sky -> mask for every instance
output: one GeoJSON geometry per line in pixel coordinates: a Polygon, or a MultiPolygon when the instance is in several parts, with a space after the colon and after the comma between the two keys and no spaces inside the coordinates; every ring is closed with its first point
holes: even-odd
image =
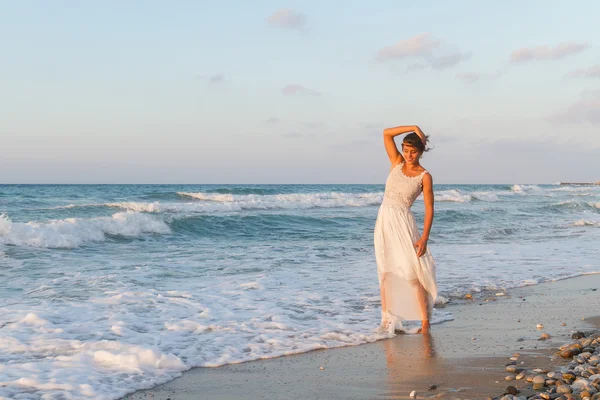
{"type": "Polygon", "coordinates": [[[381,0],[257,1],[65,1],[0,0],[0,183],[222,183],[226,184],[305,183],[384,183],[390,166],[382,141],[383,128],[401,125],[418,125],[430,138],[433,149],[425,154],[421,164],[431,172],[435,183],[553,183],[561,181],[600,181],[600,24],[600,1],[526,1],[483,2],[467,0],[458,2],[381,0]]]}

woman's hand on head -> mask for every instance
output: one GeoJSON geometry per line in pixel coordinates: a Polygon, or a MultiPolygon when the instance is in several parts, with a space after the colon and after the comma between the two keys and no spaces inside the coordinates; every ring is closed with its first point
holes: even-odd
{"type": "Polygon", "coordinates": [[[424,146],[426,146],[427,142],[427,138],[426,136],[421,129],[417,126],[415,126],[415,131],[420,138],[423,143],[424,146]]]}

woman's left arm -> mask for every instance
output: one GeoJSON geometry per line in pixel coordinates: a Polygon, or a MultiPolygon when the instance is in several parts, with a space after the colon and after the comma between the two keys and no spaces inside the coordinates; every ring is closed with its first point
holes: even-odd
{"type": "Polygon", "coordinates": [[[423,193],[425,210],[424,225],[422,236],[415,245],[418,258],[425,254],[434,216],[434,203],[433,184],[431,175],[429,173],[425,173],[423,177],[423,193]]]}

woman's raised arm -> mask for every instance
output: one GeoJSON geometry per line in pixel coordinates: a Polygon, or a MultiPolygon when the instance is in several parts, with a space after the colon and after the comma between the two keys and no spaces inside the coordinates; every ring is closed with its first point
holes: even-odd
{"type": "Polygon", "coordinates": [[[398,149],[394,140],[394,137],[402,134],[412,132],[416,132],[421,138],[425,143],[425,136],[419,127],[415,125],[410,126],[400,126],[389,128],[384,129],[383,133],[384,141],[385,148],[391,163],[395,165],[405,161],[398,149]]]}

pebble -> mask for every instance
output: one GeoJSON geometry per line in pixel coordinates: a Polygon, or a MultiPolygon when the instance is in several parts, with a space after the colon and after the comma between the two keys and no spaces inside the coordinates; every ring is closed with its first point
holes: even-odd
{"type": "Polygon", "coordinates": [[[417,394],[415,390],[414,390],[410,393],[409,397],[410,395],[410,398],[416,398],[417,396],[417,394]]]}
{"type": "MultiPolygon", "coordinates": [[[[520,391],[514,386],[507,386],[503,396],[492,397],[497,400],[600,400],[600,330],[593,334],[577,331],[572,333],[573,341],[562,346],[554,356],[553,370],[537,368],[527,371],[521,367],[517,366],[520,354],[515,353],[505,365],[506,371],[514,373],[505,377],[505,381],[522,380],[519,386],[523,386],[522,390],[526,395],[515,396],[520,391]],[[530,385],[523,381],[531,382],[533,386],[533,392],[530,385]],[[561,357],[567,361],[558,361],[561,357]]],[[[546,333],[541,335],[540,340],[550,339],[550,335],[546,333]]]]}
{"type": "Polygon", "coordinates": [[[471,300],[473,298],[472,294],[468,293],[469,294],[466,294],[464,298],[467,300],[471,300]]]}
{"type": "Polygon", "coordinates": [[[544,325],[542,324],[537,324],[536,327],[538,329],[543,329],[544,327],[544,325]]]}
{"type": "Polygon", "coordinates": [[[513,386],[509,386],[505,389],[505,393],[504,394],[516,395],[518,392],[518,390],[513,386]]]}
{"type": "Polygon", "coordinates": [[[320,366],[320,370],[324,370],[325,368],[326,367],[320,366]]]}
{"type": "Polygon", "coordinates": [[[434,385],[430,385],[428,388],[428,390],[433,390],[437,389],[437,385],[433,384],[434,385]]]}
{"type": "Polygon", "coordinates": [[[557,387],[556,392],[556,393],[563,394],[571,393],[573,392],[572,388],[568,385],[561,385],[557,387]]]}
{"type": "Polygon", "coordinates": [[[572,381],[575,380],[575,375],[571,373],[567,372],[568,373],[563,373],[562,378],[568,381],[572,381]]]}
{"type": "Polygon", "coordinates": [[[532,381],[534,390],[538,390],[542,389],[545,385],[545,383],[546,379],[544,375],[538,375],[534,376],[532,381]]]}

